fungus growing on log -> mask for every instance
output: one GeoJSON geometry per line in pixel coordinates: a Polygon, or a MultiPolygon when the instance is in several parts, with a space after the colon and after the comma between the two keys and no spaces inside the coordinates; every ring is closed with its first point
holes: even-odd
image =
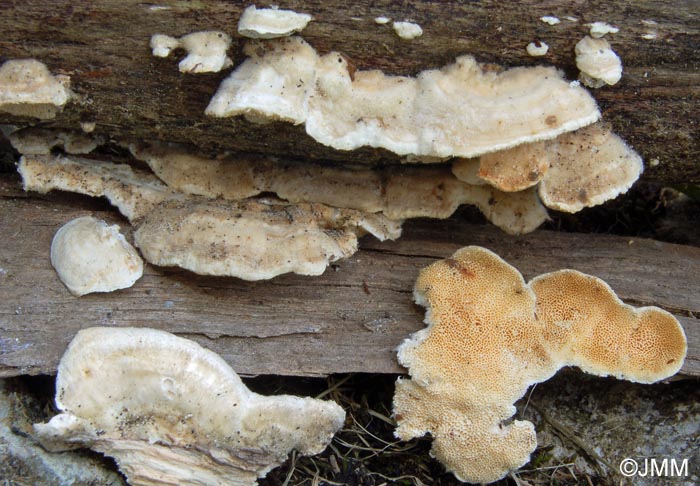
{"type": "Polygon", "coordinates": [[[314,49],[298,36],[269,41],[252,41],[245,44],[244,53],[250,57],[234,70],[221,84],[205,111],[207,115],[218,117],[228,117],[243,115],[249,120],[255,122],[266,122],[272,120],[280,120],[300,124],[306,120],[308,108],[308,97],[313,92],[316,79],[315,72],[318,57],[314,49]]]}
{"type": "Polygon", "coordinates": [[[68,154],[86,154],[91,152],[104,141],[100,138],[91,136],[81,131],[55,130],[40,128],[30,127],[15,131],[9,135],[9,139],[13,147],[19,152],[24,155],[41,155],[50,154],[54,148],[59,147],[68,154]]]}
{"type": "Polygon", "coordinates": [[[312,19],[311,15],[298,13],[290,10],[286,10],[275,8],[268,8],[258,9],[253,5],[245,9],[239,21],[238,28],[238,33],[245,37],[263,39],[268,39],[289,36],[304,29],[312,19]]]}
{"type": "Polygon", "coordinates": [[[405,440],[431,433],[434,439],[431,453],[463,482],[491,482],[524,465],[537,444],[534,427],[531,422],[511,419],[515,412],[514,404],[530,386],[548,379],[564,366],[577,366],[585,372],[643,383],[650,383],[670,377],[681,368],[687,347],[683,328],[670,313],[654,307],[634,308],[623,303],[608,285],[598,278],[570,270],[542,274],[526,284],[521,274],[495,254],[481,247],[465,247],[446,259],[430,265],[420,273],[414,291],[415,302],[426,307],[426,328],[417,332],[398,347],[398,361],[408,368],[411,379],[398,379],[394,400],[394,412],[398,425],[395,436],[405,440]]]}
{"type": "Polygon", "coordinates": [[[393,21],[392,26],[395,32],[401,39],[408,40],[412,40],[419,37],[423,35],[423,31],[420,25],[412,22],[404,21],[394,22],[393,21]]]}
{"type": "Polygon", "coordinates": [[[540,57],[546,55],[549,49],[549,45],[543,41],[533,42],[529,43],[526,47],[526,52],[531,56],[536,57],[540,57]]]}
{"type": "Polygon", "coordinates": [[[51,262],[60,279],[72,294],[79,296],[95,292],[109,292],[130,287],[143,275],[143,262],[134,248],[119,231],[119,225],[108,226],[105,222],[92,217],[87,216],[72,220],[60,228],[54,236],[51,246],[51,262]]]}
{"type": "Polygon", "coordinates": [[[43,63],[33,59],[7,60],[0,68],[0,111],[19,116],[25,116],[43,119],[50,119],[55,117],[58,112],[69,100],[73,94],[70,90],[70,77],[61,75],[54,76],[43,63]]]}
{"type": "Polygon", "coordinates": [[[195,73],[218,72],[232,65],[232,61],[227,55],[227,51],[231,44],[231,38],[226,33],[218,31],[204,31],[188,34],[178,39],[167,35],[157,34],[152,36],[150,43],[153,55],[159,57],[168,57],[173,50],[180,48],[186,50],[188,54],[179,64],[179,71],[185,73],[195,73]]]}
{"type": "Polygon", "coordinates": [[[603,37],[608,34],[614,34],[619,32],[619,28],[613,26],[609,24],[604,22],[597,21],[590,24],[590,28],[589,33],[591,37],[596,39],[603,37]]]}
{"type": "Polygon", "coordinates": [[[627,191],[639,177],[643,170],[643,162],[640,156],[606,126],[597,124],[572,133],[563,135],[550,143],[553,157],[550,161],[549,168],[539,184],[538,193],[544,205],[550,208],[571,213],[601,204],[627,191]]]}
{"type": "Polygon", "coordinates": [[[457,180],[447,166],[409,166],[379,169],[360,167],[341,167],[310,162],[300,163],[282,163],[258,157],[233,156],[214,160],[194,155],[182,148],[156,144],[132,144],[130,148],[135,157],[146,162],[158,177],[170,187],[180,191],[212,198],[238,200],[264,193],[274,193],[279,197],[292,203],[313,202],[340,208],[348,208],[373,213],[380,213],[393,220],[422,217],[447,218],[462,204],[475,204],[490,221],[508,233],[517,234],[531,232],[548,218],[534,191],[510,194],[488,187],[477,187],[457,180]]]}
{"type": "Polygon", "coordinates": [[[452,164],[452,171],[457,178],[470,184],[487,183],[503,191],[520,191],[539,183],[538,191],[543,204],[549,208],[572,213],[587,207],[595,206],[626,192],[639,177],[643,169],[643,163],[639,155],[605,125],[595,124],[570,133],[564,134],[551,141],[526,144],[507,150],[485,155],[477,159],[459,159],[452,164]]]}
{"type": "Polygon", "coordinates": [[[356,253],[358,236],[369,232],[381,240],[397,238],[401,231],[401,223],[377,214],[369,214],[350,209],[339,209],[320,204],[294,204],[269,198],[264,199],[236,201],[215,200],[178,192],[166,186],[151,174],[136,170],[127,165],[85,159],[50,156],[23,156],[18,167],[26,189],[46,193],[54,188],[94,196],[106,196],[135,227],[134,239],[146,260],[157,265],[176,265],[199,274],[233,276],[248,280],[268,279],[283,273],[292,272],[307,275],[320,275],[331,262],[356,253]]]}
{"type": "Polygon", "coordinates": [[[132,486],[150,486],[168,484],[191,485],[254,485],[272,469],[282,463],[293,449],[304,455],[320,454],[344,423],[345,413],[335,402],[291,396],[262,396],[250,391],[227,363],[216,354],[190,341],[159,330],[151,329],[95,327],[78,332],[60,361],[56,386],[56,406],[61,413],[47,423],[34,425],[35,434],[46,448],[55,451],[87,447],[114,458],[132,486]]]}
{"type": "Polygon", "coordinates": [[[599,88],[606,85],[614,85],[621,79],[622,73],[622,64],[620,58],[612,49],[608,41],[602,38],[595,39],[587,36],[580,41],[575,45],[576,63],[577,67],[581,72],[579,78],[585,85],[594,88],[599,88]]]}
{"type": "Polygon", "coordinates": [[[401,155],[424,157],[473,157],[533,141],[549,139],[595,122],[600,116],[595,101],[583,88],[564,80],[556,69],[544,67],[518,68],[498,72],[480,65],[472,56],[459,56],[455,63],[438,70],[423,71],[417,77],[389,76],[379,71],[351,71],[346,59],[339,53],[333,52],[321,57],[299,37],[249,43],[245,51],[249,58],[224,81],[205,111],[209,116],[224,117],[243,115],[254,120],[283,120],[305,125],[307,133],[319,142],[340,150],[351,150],[364,146],[381,147],[401,155]]]}

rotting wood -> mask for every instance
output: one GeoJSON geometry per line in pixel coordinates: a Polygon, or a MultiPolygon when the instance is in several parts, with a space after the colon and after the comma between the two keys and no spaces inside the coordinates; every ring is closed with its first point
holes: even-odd
{"type": "MultiPolygon", "coordinates": [[[[607,37],[623,61],[624,75],[619,84],[593,91],[607,122],[649,162],[645,178],[670,183],[700,183],[700,170],[695,162],[700,158],[700,125],[695,123],[700,99],[700,22],[695,2],[635,1],[573,3],[562,0],[547,2],[441,2],[433,0],[402,2],[360,0],[356,2],[291,0],[282,6],[315,16],[302,35],[321,52],[342,50],[359,69],[380,69],[393,74],[412,74],[451,63],[458,54],[472,53],[480,61],[509,66],[551,64],[563,69],[569,79],[577,78],[573,47],[588,31],[587,23],[604,20],[620,28],[619,33],[607,37]],[[372,19],[378,16],[415,21],[423,27],[424,35],[412,41],[399,40],[390,25],[376,25],[372,19]],[[551,49],[545,58],[528,57],[524,47],[533,40],[547,41],[551,49]],[[563,22],[552,27],[539,20],[542,15],[557,15],[563,22]]],[[[248,151],[273,155],[377,163],[398,160],[386,151],[368,149],[339,153],[312,141],[301,128],[279,123],[261,126],[238,119],[214,119],[204,116],[205,106],[226,74],[183,75],[177,70],[178,53],[166,59],[154,58],[148,46],[151,34],[162,33],[177,36],[200,30],[220,29],[235,36],[230,54],[236,65],[242,61],[242,38],[234,33],[245,2],[231,2],[164,0],[156,4],[131,0],[56,1],[34,0],[16,2],[0,0],[0,32],[0,60],[29,57],[40,59],[54,71],[71,75],[74,89],[83,100],[69,104],[65,112],[47,126],[77,129],[80,121],[96,121],[98,133],[119,137],[150,138],[193,143],[205,149],[248,151]]],[[[0,114],[0,123],[26,123],[34,121],[0,114]]]]}
{"type": "Polygon", "coordinates": [[[205,277],[175,269],[146,266],[143,278],[132,288],[108,294],[93,294],[76,298],[61,284],[49,261],[49,248],[54,232],[69,219],[90,214],[129,227],[104,201],[68,194],[33,195],[23,193],[15,175],[0,176],[0,290],[0,376],[54,372],[65,347],[79,329],[94,326],[144,326],[163,329],[194,340],[223,356],[241,374],[318,375],[347,372],[405,373],[396,363],[394,348],[411,333],[423,327],[424,309],[413,303],[412,290],[418,271],[435,260],[449,255],[464,245],[481,245],[495,251],[529,277],[562,268],[572,268],[604,278],[624,301],[637,305],[658,305],[678,315],[689,338],[689,353],[682,374],[700,376],[700,318],[700,261],[700,248],[625,237],[540,231],[521,237],[511,237],[492,227],[467,224],[454,217],[445,221],[414,220],[406,224],[404,236],[397,241],[381,243],[367,236],[356,256],[335,264],[319,277],[285,275],[269,281],[246,282],[233,278],[205,277]]]}

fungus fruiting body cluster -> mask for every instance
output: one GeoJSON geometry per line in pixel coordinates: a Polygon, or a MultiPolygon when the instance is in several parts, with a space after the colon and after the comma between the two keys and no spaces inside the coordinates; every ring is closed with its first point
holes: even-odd
{"type": "MultiPolygon", "coordinates": [[[[606,201],[627,190],[643,171],[642,159],[602,122],[594,98],[576,82],[567,82],[555,68],[540,67],[505,69],[482,65],[466,54],[441,69],[426,70],[413,77],[354,69],[338,51],[321,55],[298,35],[313,17],[286,10],[248,7],[240,21],[238,34],[252,38],[243,49],[248,58],[225,79],[205,110],[212,117],[242,116],[256,123],[282,121],[304,126],[307,134],[320,143],[342,151],[374,146],[395,153],[410,165],[378,168],[342,167],[315,161],[281,162],[265,158],[227,155],[211,159],[184,147],[160,143],[127,143],[133,156],[153,171],[78,155],[90,153],[104,140],[83,133],[30,128],[14,132],[9,139],[23,155],[18,167],[26,190],[45,192],[56,189],[106,197],[133,224],[135,244],[151,264],[179,266],[201,274],[234,276],[249,280],[268,279],[287,272],[318,276],[332,262],[355,253],[359,237],[368,232],[381,240],[400,237],[403,219],[421,217],[448,218],[460,204],[475,204],[490,221],[512,235],[531,232],[547,219],[546,207],[571,213],[606,201]],[[59,146],[67,155],[51,154],[59,146]]],[[[433,434],[433,453],[460,479],[472,482],[493,482],[526,463],[537,444],[532,423],[512,419],[515,401],[533,384],[547,379],[563,366],[577,366],[587,372],[647,383],[668,377],[680,369],[687,347],[681,325],[665,310],[627,307],[602,280],[570,270],[541,275],[527,284],[520,273],[488,250],[470,246],[420,272],[414,295],[417,303],[427,308],[426,327],[401,344],[397,355],[412,377],[398,381],[394,404],[399,439],[433,434]]],[[[56,404],[61,413],[46,424],[36,424],[36,433],[47,447],[57,449],[87,446],[114,457],[132,484],[252,484],[295,449],[306,455],[321,451],[342,425],[345,413],[335,404],[293,397],[262,397],[250,392],[222,359],[190,342],[157,330],[93,328],[79,332],[59,364],[56,404]]],[[[126,288],[142,275],[142,261],[117,228],[91,218],[80,218],[59,229],[51,249],[51,260],[67,288],[75,295],[126,288]],[[85,258],[109,253],[109,260],[85,258]]],[[[17,60],[0,66],[0,111],[43,119],[53,118],[72,96],[66,76],[54,76],[37,60],[17,60]]],[[[233,39],[222,31],[205,31],[174,37],[158,33],[151,38],[152,55],[166,57],[179,48],[188,52],[178,65],[183,73],[217,72],[234,64],[227,54],[233,39]]],[[[575,49],[582,82],[593,88],[618,83],[622,64],[603,37],[617,28],[597,22],[575,49]]],[[[424,33],[417,23],[393,22],[397,36],[414,40],[424,33]]],[[[547,54],[546,42],[526,47],[532,57],[547,54]]],[[[541,17],[548,25],[558,25],[558,17],[541,17]]],[[[385,25],[390,19],[380,16],[374,22],[385,25]]]]}
{"type": "Polygon", "coordinates": [[[518,271],[489,250],[478,247],[467,247],[421,271],[414,289],[415,302],[425,307],[427,328],[420,330],[398,347],[398,361],[409,369],[410,379],[398,379],[394,400],[394,413],[398,424],[396,436],[405,440],[431,433],[434,439],[431,453],[461,480],[478,483],[496,481],[527,463],[537,444],[534,427],[531,422],[511,419],[515,412],[514,404],[531,385],[547,380],[563,366],[576,366],[586,372],[602,376],[610,375],[639,383],[650,383],[672,376],[682,367],[687,348],[684,330],[670,313],[654,307],[634,308],[623,303],[606,283],[595,277],[571,270],[543,274],[526,283],[518,271]]]}

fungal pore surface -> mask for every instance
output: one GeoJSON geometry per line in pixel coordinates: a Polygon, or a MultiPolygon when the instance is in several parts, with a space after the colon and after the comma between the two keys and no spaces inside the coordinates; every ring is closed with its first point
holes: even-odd
{"type": "Polygon", "coordinates": [[[494,482],[527,463],[537,444],[534,426],[529,421],[513,420],[514,404],[532,385],[546,380],[564,366],[576,366],[586,372],[602,376],[611,376],[641,383],[650,383],[670,377],[681,368],[687,349],[685,334],[678,321],[670,313],[654,307],[635,308],[623,303],[606,283],[595,277],[569,269],[543,274],[526,283],[518,271],[489,250],[478,247],[466,247],[444,260],[432,264],[420,273],[414,291],[415,301],[426,308],[426,328],[415,333],[398,347],[398,361],[409,369],[410,379],[398,379],[394,400],[394,413],[397,423],[396,436],[404,440],[431,434],[434,440],[431,453],[462,481],[481,483],[494,482]]]}

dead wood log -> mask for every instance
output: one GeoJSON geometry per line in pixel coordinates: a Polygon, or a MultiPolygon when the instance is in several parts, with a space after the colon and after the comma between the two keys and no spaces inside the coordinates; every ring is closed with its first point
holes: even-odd
{"type": "Polygon", "coordinates": [[[349,372],[405,373],[395,360],[395,347],[410,334],[423,327],[424,309],[413,303],[412,290],[418,271],[435,260],[446,257],[464,245],[487,246],[522,271],[526,278],[562,268],[573,268],[605,279],[624,301],[636,305],[657,305],[675,314],[686,328],[690,352],[681,373],[700,377],[700,248],[627,237],[538,231],[521,237],[509,236],[492,227],[468,224],[455,218],[445,221],[414,220],[406,223],[404,236],[397,241],[380,243],[368,236],[361,241],[361,250],[352,258],[337,263],[317,278],[287,275],[263,282],[245,282],[238,279],[205,277],[176,269],[147,266],[143,278],[131,289],[105,294],[92,294],[78,298],[71,295],[59,280],[49,261],[49,249],[54,232],[69,219],[89,214],[128,226],[104,201],[69,194],[29,195],[22,191],[16,176],[0,176],[0,376],[53,373],[68,343],[79,329],[94,326],[145,326],[166,330],[192,339],[222,355],[241,374],[320,375],[349,372]]]}
{"type": "MultiPolygon", "coordinates": [[[[619,85],[594,91],[606,119],[648,161],[654,161],[643,177],[666,183],[699,183],[700,171],[696,162],[700,157],[700,125],[696,122],[700,104],[700,23],[696,2],[634,1],[573,3],[560,0],[549,2],[443,2],[428,0],[410,2],[372,1],[344,2],[332,0],[323,2],[289,1],[282,6],[313,14],[314,19],[303,36],[322,53],[337,49],[348,55],[359,69],[381,69],[393,74],[410,74],[451,63],[458,54],[471,53],[480,61],[512,66],[547,63],[561,68],[571,80],[577,76],[572,48],[588,32],[587,22],[605,21],[620,27],[620,32],[608,37],[624,63],[624,75],[619,85]],[[376,25],[372,19],[380,15],[399,20],[411,19],[423,25],[424,36],[409,42],[399,39],[389,26],[376,25]],[[535,39],[549,43],[550,53],[544,58],[528,57],[525,46],[535,39]],[[557,15],[563,22],[552,27],[539,20],[542,15],[557,15]]],[[[386,151],[366,149],[353,152],[336,152],[315,142],[301,128],[279,123],[261,126],[238,120],[205,118],[204,108],[226,74],[184,75],[177,70],[177,60],[153,58],[148,45],[152,33],[181,35],[195,31],[217,29],[233,34],[245,2],[230,2],[165,0],[156,4],[131,0],[58,1],[32,0],[20,2],[0,0],[0,60],[31,57],[44,61],[53,71],[70,75],[81,100],[73,103],[55,120],[44,125],[77,129],[80,121],[96,121],[97,132],[121,138],[154,139],[192,143],[206,149],[256,152],[287,157],[328,159],[370,163],[398,161],[386,151]]],[[[230,54],[236,64],[242,61],[242,38],[235,35],[230,54]]],[[[26,124],[34,121],[2,114],[0,123],[26,124]]]]}

